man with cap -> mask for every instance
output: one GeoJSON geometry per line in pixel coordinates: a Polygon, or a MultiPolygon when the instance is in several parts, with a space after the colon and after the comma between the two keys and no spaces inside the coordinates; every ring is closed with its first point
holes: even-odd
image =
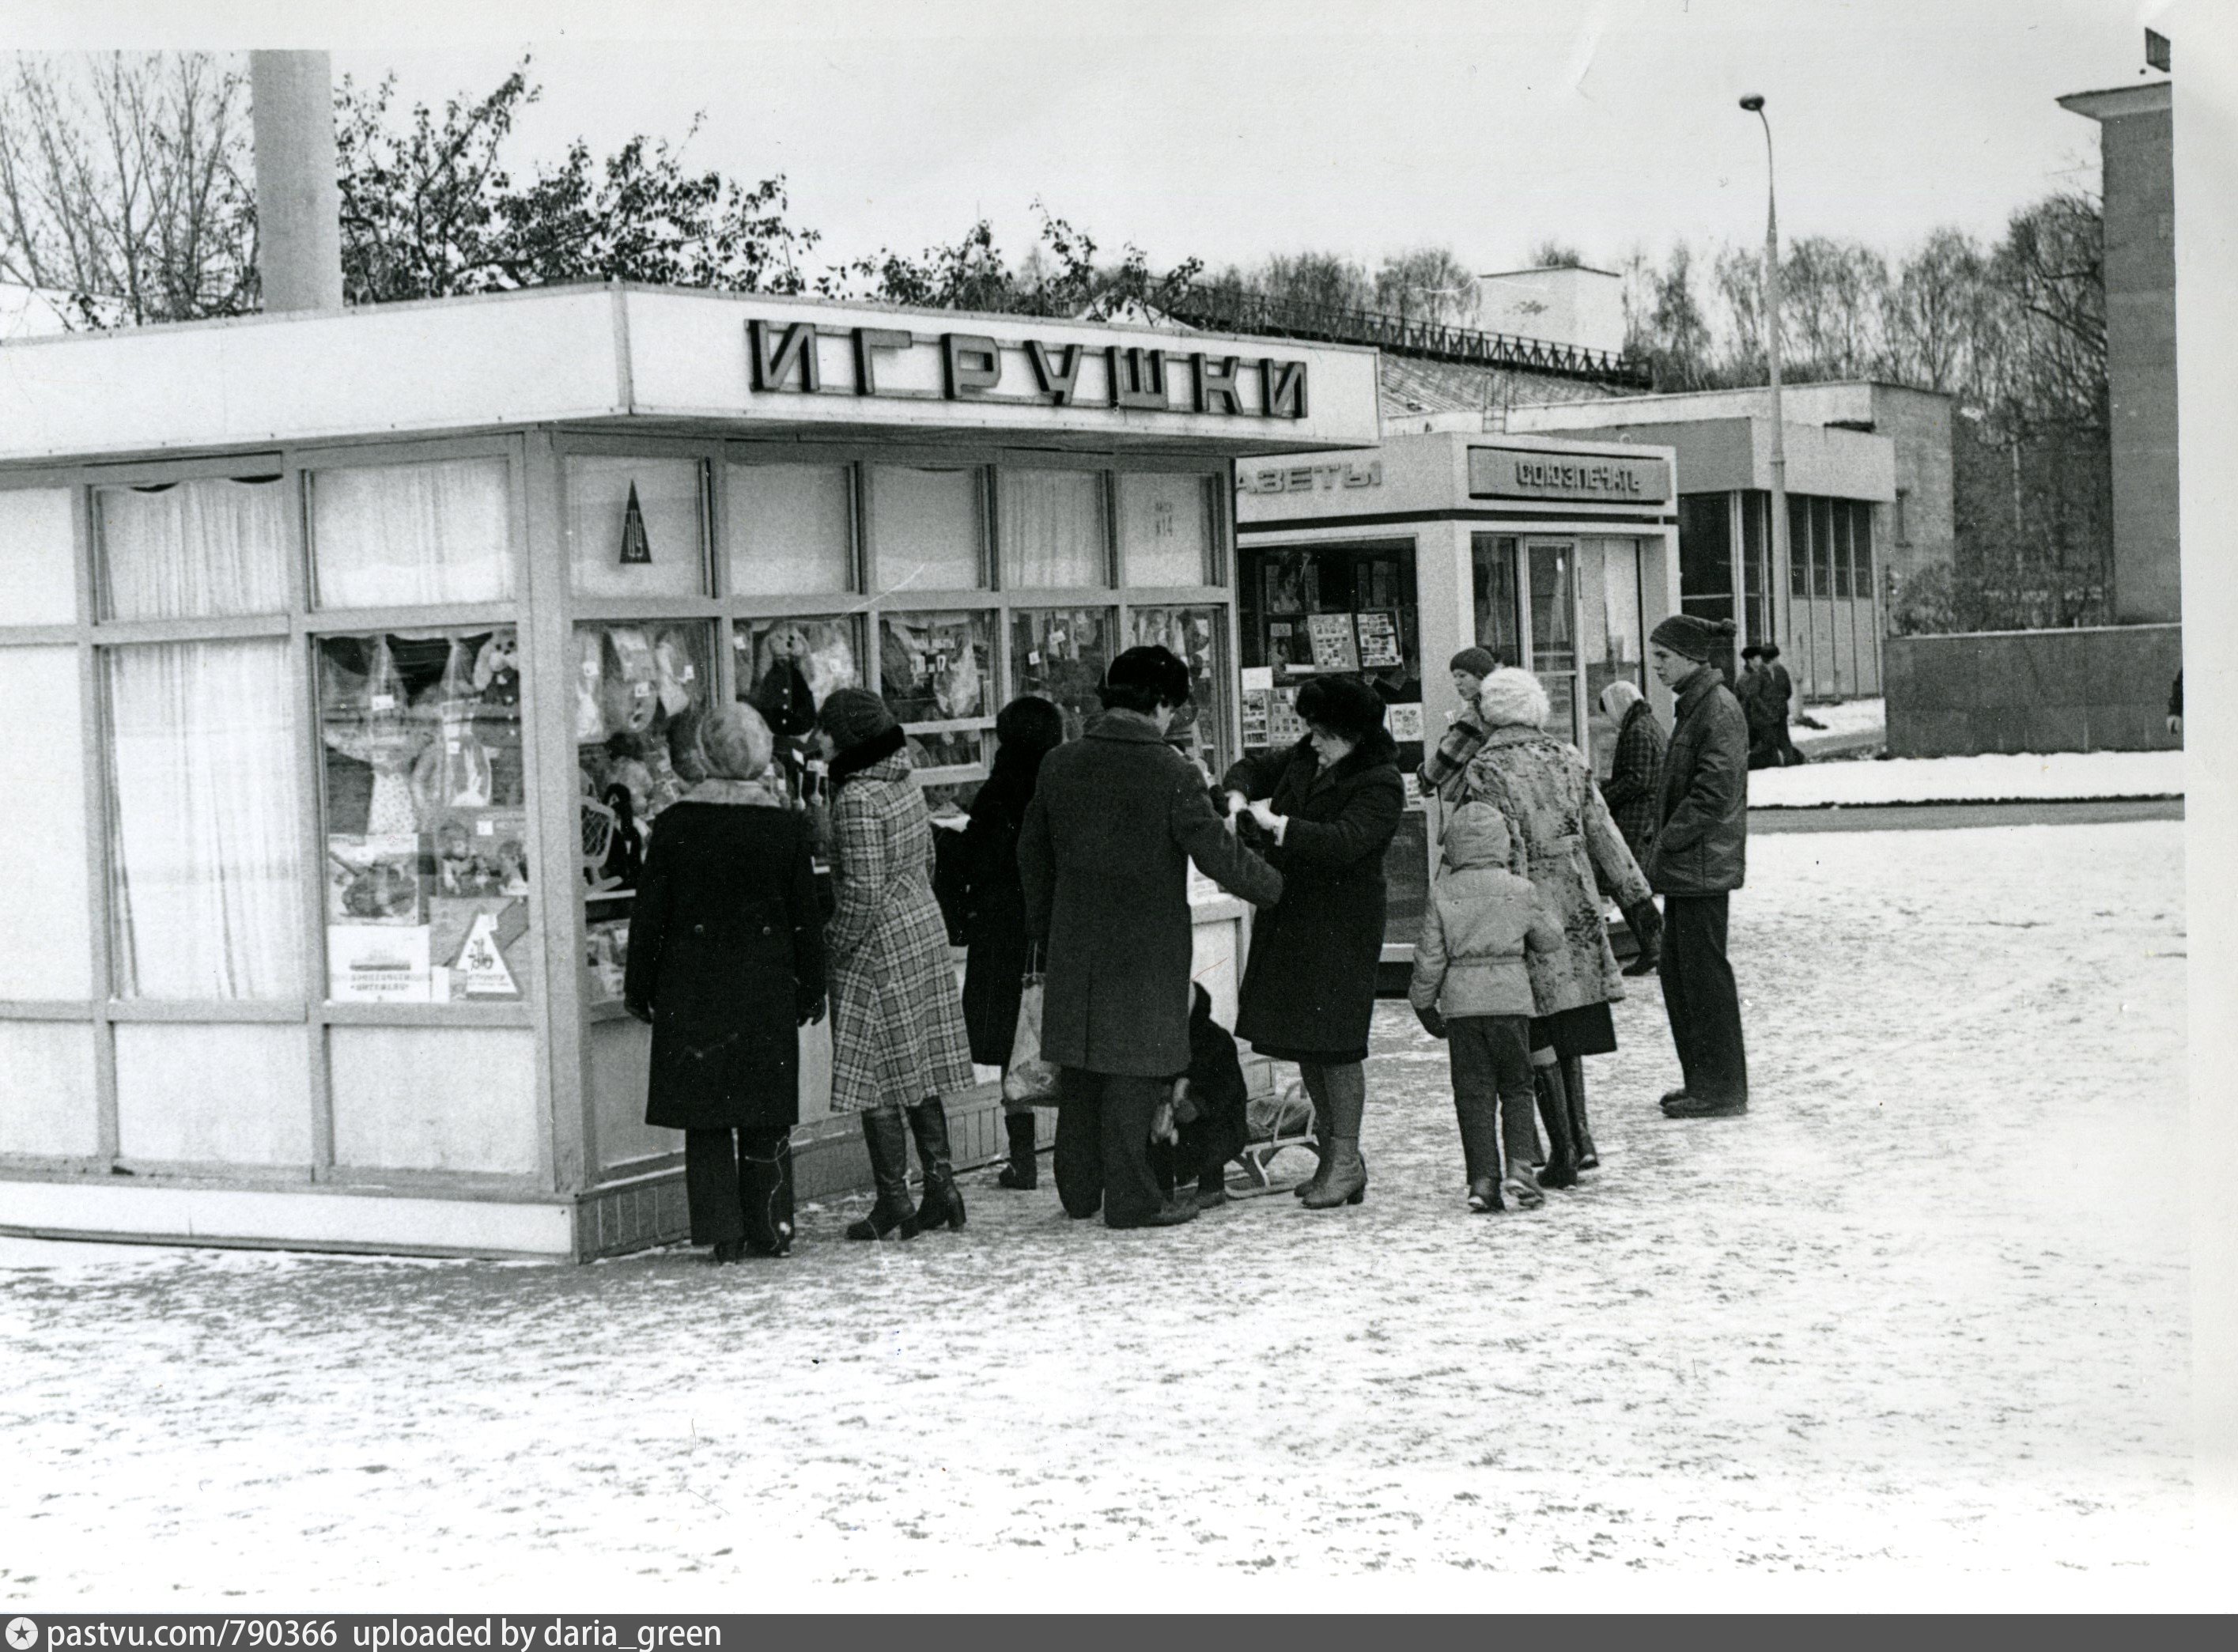
{"type": "Polygon", "coordinates": [[[1660,972],[1665,1007],[1685,1082],[1662,1098],[1663,1111],[1672,1119],[1734,1116],[1747,1111],[1746,1067],[1737,988],[1726,952],[1729,894],[1744,883],[1749,730],[1741,706],[1712,660],[1729,649],[1733,623],[1678,614],[1659,622],[1648,639],[1650,668],[1677,701],[1659,803],[1659,823],[1645,870],[1652,889],[1665,895],[1660,972]]]}
{"type": "Polygon", "coordinates": [[[1749,737],[1748,766],[1751,770],[1779,766],[1782,761],[1778,750],[1778,712],[1773,706],[1771,682],[1765,664],[1765,648],[1753,643],[1741,651],[1743,671],[1732,690],[1743,710],[1749,737]]]}
{"type": "Polygon", "coordinates": [[[1419,773],[1424,790],[1435,792],[1447,809],[1458,808],[1464,799],[1466,774],[1470,762],[1488,735],[1476,708],[1485,679],[1499,669],[1499,661],[1488,650],[1473,645],[1455,653],[1448,665],[1462,707],[1434,749],[1427,753],[1419,773]]]}
{"type": "Polygon", "coordinates": [[[1762,649],[1765,684],[1765,697],[1771,717],[1779,763],[1784,767],[1806,763],[1807,756],[1793,743],[1790,726],[1793,694],[1791,677],[1780,661],[1781,651],[1777,643],[1766,643],[1762,649]]]}
{"type": "Polygon", "coordinates": [[[1153,1116],[1174,1079],[1190,1068],[1193,932],[1186,888],[1189,862],[1228,891],[1263,907],[1275,903],[1283,890],[1281,875],[1239,842],[1215,811],[1202,772],[1164,741],[1167,730],[1192,693],[1188,667],[1166,647],[1136,646],[1113,659],[1099,692],[1105,709],[1077,738],[1047,754],[1021,829],[1017,854],[1028,935],[1045,942],[1042,1054],[1060,1067],[1060,1103],[1053,1167],[1060,1199],[1070,1216],[1085,1219],[1102,1208],[1109,1228],[1164,1227],[1195,1218],[1198,1205],[1162,1197],[1148,1156],[1153,1116]]]}

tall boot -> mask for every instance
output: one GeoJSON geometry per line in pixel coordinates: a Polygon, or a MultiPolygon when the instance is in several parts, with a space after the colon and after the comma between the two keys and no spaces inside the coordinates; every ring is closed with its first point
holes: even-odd
{"type": "Polygon", "coordinates": [[[1505,1210],[1500,1179],[1500,1124],[1497,1100],[1480,1096],[1456,1096],[1455,1103],[1464,1158],[1468,1206],[1473,1212],[1484,1213],[1505,1210]]]}
{"type": "Polygon", "coordinates": [[[963,1199],[955,1180],[944,1106],[938,1096],[932,1096],[908,1110],[910,1123],[917,1142],[924,1185],[924,1199],[917,1214],[919,1229],[930,1231],[944,1225],[958,1231],[965,1226],[966,1214],[963,1199]]]}
{"type": "Polygon", "coordinates": [[[1581,1057],[1569,1057],[1561,1061],[1561,1075],[1568,1106],[1567,1110],[1577,1167],[1580,1171],[1597,1169],[1600,1163],[1590,1130],[1586,1101],[1586,1086],[1581,1057]]]}
{"type": "Polygon", "coordinates": [[[1294,1196],[1302,1199],[1317,1190],[1327,1178],[1332,1159],[1332,1138],[1334,1127],[1324,1083],[1309,1083],[1305,1080],[1301,1068],[1301,1084],[1306,1090],[1312,1106],[1314,1122],[1314,1148],[1317,1157],[1316,1167],[1306,1180],[1293,1188],[1294,1196]]]}
{"type": "Polygon", "coordinates": [[[1031,1111],[1005,1113],[1004,1120],[1010,1154],[1009,1161],[998,1173],[997,1185],[1006,1189],[1032,1190],[1037,1187],[1036,1121],[1031,1111]]]}
{"type": "Polygon", "coordinates": [[[1549,1148],[1547,1161],[1537,1178],[1540,1186],[1557,1189],[1575,1186],[1578,1177],[1577,1153],[1571,1132],[1567,1099],[1559,1066],[1546,1065],[1533,1067],[1539,1113],[1546,1130],[1549,1148]]]}
{"type": "Polygon", "coordinates": [[[860,1240],[881,1239],[891,1235],[903,1239],[913,1239],[919,1232],[917,1213],[909,1199],[907,1179],[907,1127],[899,1107],[885,1105],[863,1113],[862,1126],[877,1195],[871,1212],[845,1229],[846,1239],[860,1240]]]}
{"type": "Polygon", "coordinates": [[[746,1226],[743,1246],[757,1253],[775,1258],[789,1255],[794,1235],[794,1191],[792,1153],[789,1130],[741,1132],[741,1199],[746,1226]]]}
{"type": "Polygon", "coordinates": [[[1364,1068],[1358,1063],[1322,1069],[1331,1120],[1330,1153],[1320,1186],[1304,1196],[1303,1202],[1307,1209],[1324,1209],[1362,1203],[1368,1174],[1359,1146],[1364,1111],[1364,1068]]]}

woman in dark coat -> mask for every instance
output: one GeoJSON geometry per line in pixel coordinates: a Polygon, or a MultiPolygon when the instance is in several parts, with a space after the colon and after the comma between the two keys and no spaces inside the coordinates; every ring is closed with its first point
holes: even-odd
{"type": "Polygon", "coordinates": [[[692,1243],[712,1245],[715,1262],[738,1262],[748,1250],[772,1257],[787,1254],[794,1234],[791,1130],[798,1120],[798,1028],[824,1014],[823,929],[804,819],[761,782],[773,745],[768,726],[749,707],[720,710],[704,718],[698,743],[707,776],[660,816],[638,889],[630,932],[624,999],[629,1013],[653,1027],[646,1122],[685,1132],[685,1179],[692,1243]]]}
{"type": "MultiPolygon", "coordinates": [[[[1618,726],[1611,776],[1599,783],[1602,798],[1637,866],[1645,868],[1656,827],[1666,737],[1646,698],[1636,684],[1620,678],[1609,684],[1599,695],[1599,709],[1618,726]]],[[[1660,923],[1652,901],[1628,911],[1626,922],[1632,929],[1639,954],[1622,973],[1638,978],[1655,973],[1659,960],[1660,923]]],[[[1614,893],[1604,882],[1604,892],[1614,893]]]]}
{"type": "Polygon", "coordinates": [[[1385,925],[1384,856],[1404,813],[1404,792],[1380,697],[1363,684],[1347,678],[1314,678],[1300,691],[1296,710],[1309,733],[1294,746],[1234,765],[1224,780],[1233,813],[1247,809],[1272,842],[1266,858],[1284,877],[1282,898],[1255,921],[1235,1030],[1261,1054],[1299,1063],[1302,1082],[1314,1105],[1323,1162],[1301,1193],[1310,1209],[1360,1201],[1367,1179],[1358,1143],[1365,1100],[1364,1067],[1385,925]]]}
{"type": "MultiPolygon", "coordinates": [[[[1053,703],[1029,695],[1005,705],[995,722],[999,747],[989,776],[972,803],[958,858],[962,927],[969,954],[962,1003],[972,1061],[982,1066],[1009,1067],[1025,976],[1036,965],[1027,934],[1017,857],[1018,837],[1044,756],[1063,742],[1063,715],[1053,703]]],[[[997,1176],[1000,1186],[1030,1190],[1037,1186],[1035,1108],[1031,1102],[1004,1100],[1010,1162],[997,1176]]]]}

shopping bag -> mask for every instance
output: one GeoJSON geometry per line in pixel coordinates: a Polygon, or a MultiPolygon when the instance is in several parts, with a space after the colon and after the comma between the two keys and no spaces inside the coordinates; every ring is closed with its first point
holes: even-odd
{"type": "Polygon", "coordinates": [[[1043,1001],[1043,983],[1040,976],[1030,976],[1024,983],[1012,1043],[1010,1061],[1002,1082],[1004,1100],[1053,1106],[1058,1101],[1057,1067],[1042,1060],[1041,1036],[1043,1001]]]}

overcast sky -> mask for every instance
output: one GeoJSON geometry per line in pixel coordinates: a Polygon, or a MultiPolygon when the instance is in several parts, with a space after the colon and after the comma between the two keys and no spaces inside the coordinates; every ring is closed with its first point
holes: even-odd
{"type": "MultiPolygon", "coordinates": [[[[578,134],[602,150],[636,131],[677,136],[704,110],[689,158],[749,180],[785,173],[796,221],[824,235],[812,263],[956,238],[983,214],[1014,251],[1030,240],[1036,195],[1106,246],[1136,241],[1160,264],[1193,254],[1215,265],[1313,247],[1373,260],[1417,244],[1447,244],[1480,271],[1513,267],[1550,236],[1603,263],[1683,237],[1751,241],[1761,236],[1765,157],[1759,128],[1734,104],[1748,90],[1766,95],[1778,143],[1783,234],[1856,236],[1897,254],[1943,223],[1994,237],[2011,210],[2054,188],[2096,186],[2096,126],[2056,107],[2057,95],[2141,79],[2142,19],[2162,10],[2157,0],[831,0],[731,5],[546,0],[533,9],[390,0],[377,7],[234,5],[186,25],[168,11],[124,34],[333,46],[336,76],[398,75],[405,101],[488,90],[527,51],[545,93],[516,135],[522,159],[554,155],[578,134]]],[[[55,28],[54,8],[2,0],[6,14],[55,28]]]]}

